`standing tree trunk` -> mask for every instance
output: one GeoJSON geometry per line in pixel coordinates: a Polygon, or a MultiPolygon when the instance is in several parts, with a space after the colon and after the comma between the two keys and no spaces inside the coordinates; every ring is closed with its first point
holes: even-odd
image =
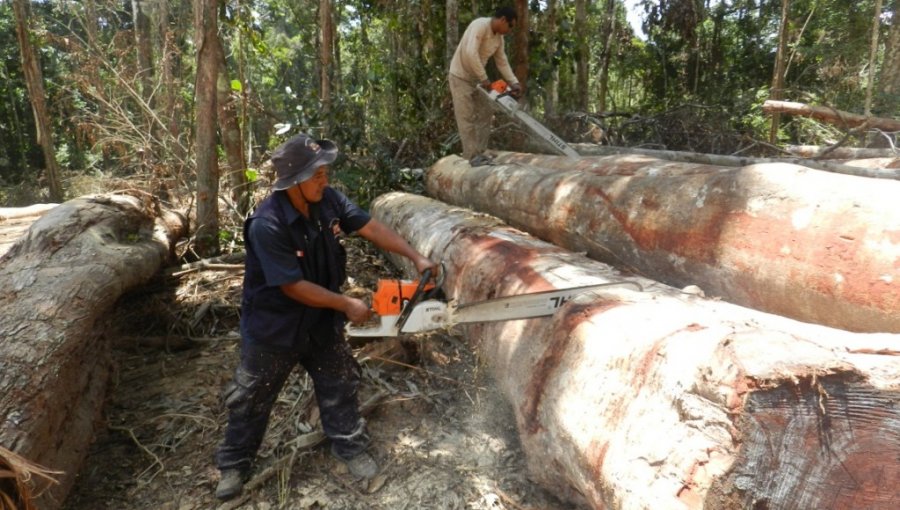
{"type": "Polygon", "coordinates": [[[575,97],[576,101],[575,108],[583,112],[587,112],[588,108],[588,74],[589,50],[587,32],[587,4],[590,0],[575,0],[575,24],[574,28],[576,41],[575,43],[576,49],[575,53],[576,63],[575,97]]]}
{"type": "Polygon", "coordinates": [[[900,94],[900,6],[894,8],[888,39],[883,52],[884,58],[877,88],[878,96],[875,100],[876,113],[882,115],[894,115],[900,102],[898,98],[900,94]]]}
{"type": "Polygon", "coordinates": [[[153,55],[151,41],[151,27],[150,18],[146,13],[147,0],[132,0],[132,14],[133,18],[138,80],[140,87],[141,96],[148,105],[152,107],[153,91],[153,55]]]}
{"type": "Polygon", "coordinates": [[[459,41],[458,1],[459,0],[446,0],[446,6],[445,29],[446,37],[445,60],[445,68],[448,69],[459,41]]]}
{"type": "Polygon", "coordinates": [[[528,35],[530,27],[529,15],[528,0],[516,0],[516,9],[518,16],[518,20],[516,24],[515,37],[514,73],[525,88],[527,86],[529,75],[529,46],[528,35]]]}
{"type": "MultiPolygon", "coordinates": [[[[770,95],[770,99],[775,100],[779,100],[783,97],[785,56],[787,42],[788,24],[789,0],[782,0],[781,22],[780,23],[778,44],[774,69],[772,87],[770,95]]],[[[780,121],[780,114],[776,113],[772,115],[769,142],[776,145],[780,121]]]]}
{"type": "Polygon", "coordinates": [[[322,107],[322,113],[325,123],[323,136],[326,136],[330,130],[331,94],[331,79],[332,59],[333,51],[332,47],[333,41],[333,27],[332,0],[319,0],[319,49],[320,71],[320,81],[319,96],[322,107]]]}
{"type": "Polygon", "coordinates": [[[616,0],[607,0],[606,9],[606,17],[604,21],[603,40],[603,45],[601,53],[600,72],[598,80],[599,84],[598,112],[606,112],[606,102],[608,90],[608,85],[609,67],[611,59],[613,35],[616,29],[615,16],[616,0]]]}
{"type": "Polygon", "coordinates": [[[46,168],[46,178],[49,191],[50,201],[59,202],[63,201],[63,191],[60,180],[60,169],[56,156],[50,119],[45,100],[45,93],[41,68],[30,38],[30,15],[29,2],[25,0],[13,0],[14,14],[16,18],[16,32],[22,59],[23,71],[30,100],[34,115],[38,141],[43,151],[46,168]]]}
{"type": "Polygon", "coordinates": [[[246,174],[246,161],[243,151],[242,133],[237,114],[238,103],[232,90],[231,81],[228,76],[227,64],[222,46],[217,44],[219,68],[216,90],[217,94],[216,99],[218,114],[220,136],[228,165],[226,174],[228,182],[231,188],[230,195],[239,216],[244,217],[249,210],[249,203],[248,182],[246,174]]]}
{"type": "Polygon", "coordinates": [[[218,0],[194,0],[194,19],[197,60],[196,82],[195,93],[196,97],[195,146],[197,170],[197,198],[196,253],[201,257],[209,257],[219,252],[218,229],[219,231],[218,210],[219,176],[216,137],[216,87],[220,64],[219,55],[222,51],[217,31],[217,14],[218,0]]]}
{"type": "Polygon", "coordinates": [[[864,108],[864,115],[867,116],[871,115],[871,110],[873,95],[875,84],[875,68],[877,55],[879,34],[881,21],[881,14],[882,0],[876,0],[875,5],[872,24],[872,31],[870,41],[870,52],[868,62],[867,82],[866,93],[864,108]]]}
{"type": "Polygon", "coordinates": [[[559,79],[559,70],[557,62],[557,4],[557,0],[548,0],[546,15],[546,56],[548,65],[550,65],[552,69],[549,82],[545,86],[545,116],[551,118],[555,116],[558,101],[559,79]]]}

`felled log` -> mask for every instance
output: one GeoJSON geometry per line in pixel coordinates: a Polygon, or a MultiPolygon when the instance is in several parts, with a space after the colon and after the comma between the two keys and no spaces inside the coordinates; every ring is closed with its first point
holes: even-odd
{"type": "Polygon", "coordinates": [[[891,149],[877,148],[867,148],[839,147],[833,148],[825,146],[799,145],[789,145],[784,149],[789,153],[795,156],[806,158],[840,159],[844,160],[853,159],[886,158],[891,158],[900,156],[900,152],[891,149]]]}
{"type": "Polygon", "coordinates": [[[92,439],[101,412],[110,370],[109,344],[95,325],[125,291],[148,281],[171,256],[175,240],[185,231],[185,221],[178,215],[161,211],[156,201],[124,195],[107,195],[75,199],[56,207],[33,224],[23,237],[0,260],[0,431],[0,444],[37,464],[65,473],[57,477],[59,483],[40,498],[40,509],[57,509],[70,489],[92,439]]]}
{"type": "Polygon", "coordinates": [[[762,109],[763,113],[783,113],[808,117],[828,123],[844,129],[850,129],[864,126],[870,129],[880,129],[886,131],[900,131],[900,120],[888,118],[874,117],[856,114],[827,107],[812,106],[803,103],[772,100],[768,100],[763,103],[762,109]]]}
{"type": "Polygon", "coordinates": [[[11,208],[0,208],[0,256],[4,255],[14,243],[28,228],[35,221],[41,216],[59,204],[36,204],[27,207],[11,208]]]}
{"type": "MultiPolygon", "coordinates": [[[[643,293],[622,285],[571,300],[550,318],[465,325],[466,334],[512,406],[531,479],[564,498],[597,509],[744,509],[748,508],[895,509],[900,466],[900,335],[851,333],[796,321],[685,293],[633,275],[626,280],[643,285],[643,293]]],[[[626,279],[608,266],[541,241],[506,226],[490,217],[414,195],[394,193],[377,198],[372,207],[373,215],[401,233],[419,251],[446,264],[444,290],[448,297],[466,303],[495,297],[626,279]]],[[[411,273],[408,263],[394,259],[411,273]]]]}
{"type": "Polygon", "coordinates": [[[832,161],[811,160],[802,158],[756,158],[678,151],[645,149],[632,147],[618,147],[583,143],[581,144],[570,144],[581,156],[639,155],[648,156],[654,158],[678,162],[705,164],[728,167],[740,167],[759,164],[788,163],[824,171],[856,176],[889,179],[900,179],[900,170],[884,170],[859,167],[832,161]]]}
{"type": "Polygon", "coordinates": [[[439,161],[426,173],[427,193],[443,201],[495,215],[541,238],[676,287],[698,285],[710,296],[717,296],[737,304],[802,320],[860,332],[900,332],[900,210],[894,205],[900,193],[900,182],[864,179],[780,164],[731,168],[653,161],[634,156],[587,158],[572,162],[553,156],[500,153],[491,166],[470,167],[466,161],[452,155],[439,161]]]}

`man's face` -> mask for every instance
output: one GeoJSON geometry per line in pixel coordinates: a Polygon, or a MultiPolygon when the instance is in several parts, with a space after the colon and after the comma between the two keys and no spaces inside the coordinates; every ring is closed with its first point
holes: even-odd
{"type": "Polygon", "coordinates": [[[510,21],[505,17],[500,17],[500,29],[498,33],[504,35],[510,32],[515,26],[515,20],[510,21]]]}
{"type": "Polygon", "coordinates": [[[311,178],[299,184],[304,197],[309,203],[318,203],[322,199],[325,189],[329,183],[328,178],[330,167],[326,164],[317,169],[311,178]]]}

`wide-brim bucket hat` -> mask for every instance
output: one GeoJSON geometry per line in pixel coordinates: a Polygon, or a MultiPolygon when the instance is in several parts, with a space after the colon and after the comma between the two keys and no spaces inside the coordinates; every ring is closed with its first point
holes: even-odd
{"type": "Polygon", "coordinates": [[[276,181],[273,186],[273,190],[282,190],[290,188],[311,178],[319,167],[333,163],[336,159],[339,152],[335,143],[326,139],[314,139],[306,134],[301,133],[293,137],[275,149],[271,159],[276,172],[276,181]]]}

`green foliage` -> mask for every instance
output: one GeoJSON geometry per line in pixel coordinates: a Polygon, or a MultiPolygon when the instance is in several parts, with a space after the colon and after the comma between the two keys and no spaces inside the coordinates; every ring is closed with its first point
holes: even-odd
{"type": "MultiPolygon", "coordinates": [[[[444,1],[348,0],[334,2],[338,47],[331,70],[332,93],[326,110],[320,97],[318,0],[225,0],[220,11],[220,35],[224,45],[231,94],[235,98],[248,166],[261,166],[276,145],[299,131],[334,139],[343,151],[334,176],[363,205],[386,190],[422,191],[420,170],[459,147],[446,78],[444,1]]],[[[780,18],[781,0],[737,0],[716,3],[697,0],[642,1],[645,38],[631,31],[623,2],[616,2],[605,113],[624,112],[631,116],[607,119],[592,113],[597,107],[606,10],[606,1],[588,2],[587,29],[588,90],[590,126],[600,126],[624,144],[659,143],[671,149],[730,150],[767,137],[770,119],[759,108],[770,92],[780,18]]],[[[113,176],[138,182],[176,181],[172,186],[191,187],[195,52],[191,1],[169,2],[169,53],[165,59],[155,48],[152,98],[141,98],[129,1],[97,0],[96,40],[91,44],[84,2],[33,2],[33,38],[40,42],[41,62],[58,156],[71,176],[113,176]],[[162,62],[171,64],[172,82],[164,82],[162,62]]],[[[860,112],[867,84],[880,71],[884,54],[872,70],[867,68],[869,34],[874,0],[791,0],[786,98],[860,112]]],[[[10,2],[0,4],[0,141],[0,186],[40,189],[39,171],[44,165],[22,74],[10,2]]],[[[576,107],[576,67],[575,2],[557,1],[555,50],[550,55],[547,2],[531,0],[530,8],[528,106],[539,116],[554,85],[559,97],[554,109],[560,122],[576,107]]],[[[842,133],[808,119],[785,118],[778,135],[781,142],[826,143],[842,133]]],[[[460,2],[459,33],[477,16],[489,15],[502,1],[460,2]]],[[[4,191],[0,199],[14,201],[31,193],[4,191]]],[[[262,183],[258,170],[244,172],[250,183],[262,183]]],[[[889,3],[883,20],[890,21],[896,7],[889,3]]],[[[509,37],[506,52],[513,56],[513,37],[509,37]]]]}

